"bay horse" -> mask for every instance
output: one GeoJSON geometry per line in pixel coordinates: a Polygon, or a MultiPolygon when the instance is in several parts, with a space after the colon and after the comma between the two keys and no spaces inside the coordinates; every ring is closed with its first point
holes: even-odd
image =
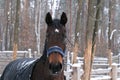
{"type": "Polygon", "coordinates": [[[52,19],[51,14],[48,12],[46,15],[45,22],[46,20],[47,26],[46,37],[45,41],[44,48],[42,56],[38,59],[27,58],[23,59],[18,59],[11,62],[7,65],[1,76],[0,80],[65,80],[64,71],[64,59],[66,47],[66,40],[65,42],[66,34],[66,29],[65,25],[67,22],[67,17],[65,13],[63,12],[60,19],[52,19]]]}

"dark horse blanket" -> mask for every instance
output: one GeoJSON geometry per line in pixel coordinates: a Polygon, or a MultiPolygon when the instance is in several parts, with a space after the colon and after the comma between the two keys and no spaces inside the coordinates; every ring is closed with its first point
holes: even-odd
{"type": "Polygon", "coordinates": [[[12,62],[7,65],[4,72],[3,73],[0,80],[30,80],[31,74],[32,74],[32,70],[34,66],[37,61],[37,60],[30,58],[32,59],[28,58],[26,59],[19,59],[12,62]]]}

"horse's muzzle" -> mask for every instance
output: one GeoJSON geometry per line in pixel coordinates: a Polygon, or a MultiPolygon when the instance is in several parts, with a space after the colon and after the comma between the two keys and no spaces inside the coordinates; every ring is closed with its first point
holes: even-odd
{"type": "Polygon", "coordinates": [[[49,69],[51,73],[51,74],[55,75],[53,74],[59,74],[62,70],[62,64],[58,62],[59,63],[49,63],[49,69]]]}

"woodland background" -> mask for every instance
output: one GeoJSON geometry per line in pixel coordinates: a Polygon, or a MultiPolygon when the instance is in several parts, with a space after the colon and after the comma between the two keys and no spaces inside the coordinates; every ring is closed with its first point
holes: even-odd
{"type": "Polygon", "coordinates": [[[91,33],[94,41],[95,39],[95,55],[98,56],[104,56],[104,57],[108,56],[108,49],[112,49],[111,50],[114,54],[115,55],[120,53],[120,0],[0,0],[0,49],[1,51],[6,50],[13,50],[14,44],[15,42],[17,45],[17,49],[20,50],[26,50],[31,47],[32,51],[37,51],[39,55],[40,54],[42,53],[45,39],[45,35],[47,26],[45,22],[45,16],[47,12],[51,12],[52,15],[55,11],[55,18],[59,18],[61,14],[63,11],[67,14],[68,20],[66,27],[67,29],[67,48],[69,51],[73,51],[73,48],[77,42],[78,46],[78,52],[81,57],[82,55],[83,57],[86,46],[86,41],[89,36],[92,36],[90,35],[91,33]],[[53,11],[55,2],[58,5],[53,13],[53,11]]]}

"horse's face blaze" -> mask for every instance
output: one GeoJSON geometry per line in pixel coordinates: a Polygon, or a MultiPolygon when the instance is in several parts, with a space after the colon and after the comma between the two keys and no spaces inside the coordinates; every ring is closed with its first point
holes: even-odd
{"type": "MultiPolygon", "coordinates": [[[[47,49],[48,49],[53,46],[57,46],[61,48],[63,51],[64,53],[66,45],[65,43],[66,33],[65,23],[66,25],[67,19],[66,14],[63,12],[61,16],[61,17],[60,21],[59,19],[54,19],[53,21],[50,13],[47,13],[46,17],[45,21],[46,19],[47,26],[46,41],[47,45],[47,49]]],[[[53,74],[55,74],[61,71],[63,67],[63,55],[62,55],[58,52],[52,51],[54,52],[52,52],[48,55],[49,69],[53,74]]]]}

